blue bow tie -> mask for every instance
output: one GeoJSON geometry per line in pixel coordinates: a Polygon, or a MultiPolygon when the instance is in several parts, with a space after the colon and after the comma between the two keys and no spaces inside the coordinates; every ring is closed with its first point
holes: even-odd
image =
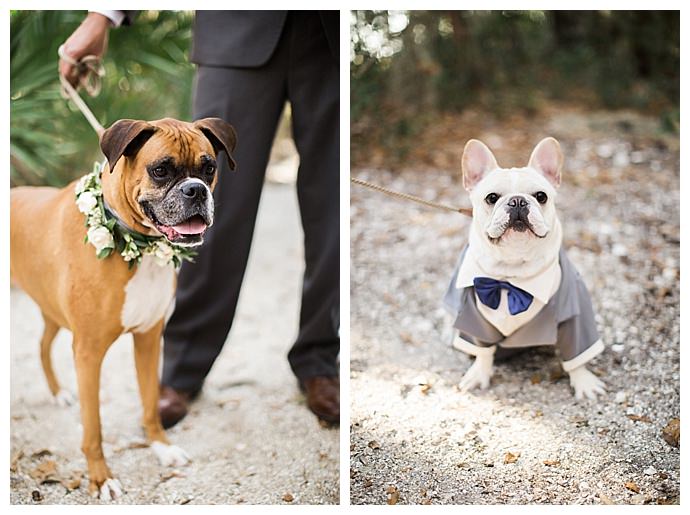
{"type": "Polygon", "coordinates": [[[499,281],[486,277],[475,277],[473,280],[475,291],[481,302],[492,309],[497,309],[500,303],[501,293],[501,289],[508,289],[508,305],[510,314],[515,315],[527,310],[533,301],[533,296],[527,292],[505,281],[499,281]]]}

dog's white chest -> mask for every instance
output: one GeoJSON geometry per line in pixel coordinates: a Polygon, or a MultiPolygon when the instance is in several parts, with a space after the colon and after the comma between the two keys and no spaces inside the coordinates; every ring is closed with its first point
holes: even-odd
{"type": "Polygon", "coordinates": [[[164,317],[174,297],[175,285],[175,271],[173,265],[161,266],[157,264],[153,256],[145,255],[137,268],[135,273],[125,287],[125,298],[121,315],[121,321],[125,332],[145,332],[164,317]]]}

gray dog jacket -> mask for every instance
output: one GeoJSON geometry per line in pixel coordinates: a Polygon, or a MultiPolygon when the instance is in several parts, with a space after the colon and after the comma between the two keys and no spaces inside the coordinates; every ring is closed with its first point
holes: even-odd
{"type": "Polygon", "coordinates": [[[460,332],[456,347],[472,355],[480,354],[481,349],[497,345],[503,348],[513,348],[549,345],[556,345],[565,371],[568,372],[586,363],[603,351],[604,347],[596,328],[591,300],[584,282],[562,248],[559,253],[559,262],[561,269],[561,279],[560,286],[548,302],[535,316],[508,336],[504,335],[483,317],[477,307],[473,286],[456,288],[456,279],[468,247],[464,246],[443,300],[445,307],[455,319],[453,326],[460,332]]]}

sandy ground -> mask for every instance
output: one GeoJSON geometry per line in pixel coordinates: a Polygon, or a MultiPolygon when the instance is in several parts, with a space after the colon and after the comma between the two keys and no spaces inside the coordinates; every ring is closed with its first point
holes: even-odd
{"type": "MultiPolygon", "coordinates": [[[[525,164],[534,143],[545,134],[555,135],[563,144],[567,165],[558,201],[569,255],[592,293],[599,331],[607,348],[589,367],[608,384],[609,394],[597,401],[576,402],[556,356],[549,350],[535,350],[497,365],[490,390],[461,394],[456,387],[472,359],[450,347],[441,301],[458,255],[467,238],[468,219],[395,200],[353,185],[351,192],[351,503],[356,504],[673,504],[680,502],[680,451],[661,436],[666,424],[680,416],[679,205],[678,139],[664,137],[655,120],[632,115],[566,113],[547,120],[527,120],[525,125],[504,126],[491,121],[476,127],[447,152],[455,152],[458,166],[462,146],[467,137],[478,137],[491,144],[504,167],[525,164]]],[[[457,205],[467,201],[456,172],[429,168],[396,172],[359,168],[352,173],[395,189],[457,205]]]]}
{"type": "MultiPolygon", "coordinates": [[[[139,447],[144,435],[139,425],[140,411],[130,336],[121,337],[112,347],[104,363],[101,389],[104,448],[107,461],[127,492],[118,502],[125,504],[169,503],[174,504],[333,504],[339,501],[339,430],[323,429],[306,407],[285,357],[296,333],[302,269],[301,231],[293,185],[268,184],[264,190],[253,250],[235,322],[229,340],[209,376],[203,393],[184,422],[168,432],[172,441],[186,450],[193,460],[191,464],[176,470],[160,468],[151,450],[139,447]]],[[[100,503],[88,496],[85,478],[77,489],[69,490],[60,483],[40,483],[31,474],[43,463],[55,461],[58,480],[86,470],[86,463],[79,449],[81,434],[78,407],[62,409],[53,404],[39,365],[38,342],[43,327],[38,309],[26,295],[14,288],[11,293],[11,504],[73,504],[100,503]]],[[[61,331],[53,348],[57,377],[73,392],[77,390],[70,348],[71,334],[61,331]]]]}

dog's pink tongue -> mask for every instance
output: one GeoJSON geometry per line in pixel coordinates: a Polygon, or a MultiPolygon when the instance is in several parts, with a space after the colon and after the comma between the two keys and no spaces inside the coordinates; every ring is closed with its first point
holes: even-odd
{"type": "Polygon", "coordinates": [[[199,217],[196,216],[188,220],[172,227],[177,233],[185,235],[195,234],[199,234],[205,231],[207,227],[206,223],[199,217]]]}

